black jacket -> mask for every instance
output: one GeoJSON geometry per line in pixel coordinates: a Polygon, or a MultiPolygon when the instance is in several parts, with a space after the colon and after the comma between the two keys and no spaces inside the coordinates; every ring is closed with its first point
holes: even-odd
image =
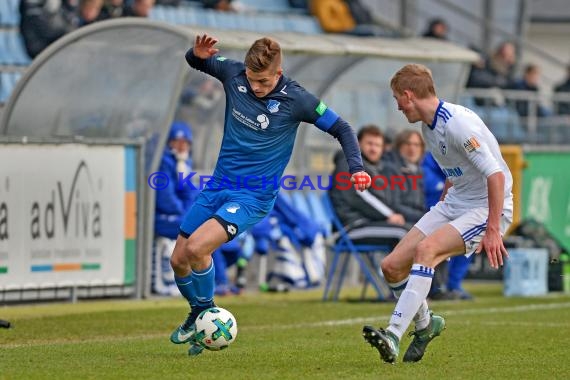
{"type": "Polygon", "coordinates": [[[414,224],[426,213],[423,174],[421,165],[414,166],[407,164],[401,155],[392,150],[391,154],[386,156],[389,164],[395,171],[397,176],[401,176],[405,177],[405,182],[402,189],[396,186],[394,190],[391,205],[395,212],[403,215],[407,223],[414,224]]]}
{"type": "MultiPolygon", "coordinates": [[[[388,185],[385,190],[376,190],[372,187],[363,192],[356,191],[353,186],[346,190],[339,189],[339,187],[347,187],[347,182],[350,178],[347,162],[342,151],[338,151],[334,157],[335,169],[333,173],[332,186],[329,191],[329,195],[334,208],[343,225],[349,227],[362,224],[371,221],[384,221],[394,212],[390,206],[393,194],[388,185]],[[346,173],[341,182],[337,181],[339,173],[346,173]]],[[[382,175],[389,179],[391,175],[395,174],[394,170],[389,166],[381,162],[377,164],[372,163],[362,156],[365,171],[372,177],[382,175]]],[[[382,187],[383,183],[380,178],[377,182],[377,187],[382,187]]]]}

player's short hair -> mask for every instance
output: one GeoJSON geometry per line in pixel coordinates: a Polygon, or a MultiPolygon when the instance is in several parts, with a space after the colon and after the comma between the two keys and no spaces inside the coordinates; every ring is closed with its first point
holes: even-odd
{"type": "Polygon", "coordinates": [[[246,54],[244,62],[246,67],[256,73],[264,71],[271,67],[275,67],[276,70],[281,66],[281,49],[278,42],[268,37],[264,37],[255,41],[246,54]]]}
{"type": "Polygon", "coordinates": [[[384,135],[378,126],[377,126],[373,124],[367,124],[369,125],[365,125],[358,131],[357,138],[359,142],[360,142],[365,135],[371,135],[373,136],[382,138],[384,141],[384,135]]]}
{"type": "Polygon", "coordinates": [[[435,86],[431,71],[426,66],[419,64],[408,64],[403,67],[392,77],[390,85],[393,91],[398,94],[402,94],[406,90],[413,92],[417,98],[424,99],[436,95],[435,90],[435,86]]]}

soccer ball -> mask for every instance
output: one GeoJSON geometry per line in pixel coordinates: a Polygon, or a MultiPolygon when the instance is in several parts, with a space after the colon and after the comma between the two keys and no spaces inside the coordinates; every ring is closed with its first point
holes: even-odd
{"type": "Polygon", "coordinates": [[[213,351],[218,351],[226,348],[235,340],[238,331],[237,326],[237,322],[235,318],[228,310],[218,307],[212,307],[201,312],[198,317],[195,323],[196,331],[194,338],[195,342],[206,349],[213,351]]]}

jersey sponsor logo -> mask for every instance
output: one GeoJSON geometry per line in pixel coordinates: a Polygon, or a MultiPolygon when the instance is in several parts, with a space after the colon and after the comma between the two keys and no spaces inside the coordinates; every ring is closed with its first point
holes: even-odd
{"type": "Polygon", "coordinates": [[[227,58],[222,56],[218,56],[217,58],[216,56],[216,60],[222,62],[226,60],[227,60],[227,58]]]}
{"type": "Polygon", "coordinates": [[[267,104],[267,109],[268,109],[270,113],[275,113],[279,111],[279,108],[280,102],[279,102],[275,100],[269,100],[267,104]]]}
{"type": "Polygon", "coordinates": [[[446,155],[447,149],[447,148],[444,142],[442,141],[439,142],[439,147],[442,154],[442,155],[446,155]]]}
{"type": "Polygon", "coordinates": [[[246,87],[242,85],[238,86],[238,91],[242,93],[246,93],[247,91],[246,87]]]}
{"type": "Polygon", "coordinates": [[[232,117],[239,122],[245,126],[254,130],[258,131],[265,130],[269,125],[269,119],[265,114],[261,114],[256,117],[256,119],[245,114],[233,107],[232,112],[232,117]]]}
{"type": "Polygon", "coordinates": [[[321,117],[327,109],[327,107],[325,103],[321,101],[318,105],[315,110],[321,117]]]}
{"type": "Polygon", "coordinates": [[[287,86],[286,84],[280,91],[280,93],[283,93],[281,94],[287,95],[287,91],[286,93],[285,90],[287,86]]]}
{"type": "Polygon", "coordinates": [[[240,209],[240,206],[238,205],[231,205],[227,207],[226,210],[227,211],[234,214],[240,209]]]}
{"type": "Polygon", "coordinates": [[[456,167],[454,168],[442,168],[442,170],[446,176],[447,177],[459,177],[463,175],[463,173],[460,167],[456,167]]]}
{"type": "Polygon", "coordinates": [[[463,143],[465,151],[469,153],[470,153],[480,148],[480,144],[479,143],[475,137],[471,137],[463,143]]]}
{"type": "Polygon", "coordinates": [[[269,125],[269,121],[268,117],[265,114],[261,114],[257,116],[257,120],[260,124],[261,129],[266,129],[269,125]]]}

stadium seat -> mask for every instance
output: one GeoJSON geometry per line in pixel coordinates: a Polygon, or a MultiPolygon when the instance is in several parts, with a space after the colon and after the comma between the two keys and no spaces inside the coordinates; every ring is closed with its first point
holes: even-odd
{"type": "Polygon", "coordinates": [[[310,218],[312,218],[311,210],[307,200],[303,192],[304,191],[293,191],[291,194],[293,205],[294,207],[306,216],[310,218]]]}
{"type": "Polygon", "coordinates": [[[332,227],[331,220],[327,215],[324,207],[322,203],[322,198],[318,195],[316,191],[310,191],[306,194],[306,198],[311,210],[311,214],[315,221],[316,221],[322,226],[324,235],[326,237],[330,236],[332,227]]]}
{"type": "Polygon", "coordinates": [[[0,72],[0,103],[6,103],[22,74],[17,72],[0,72]]]}
{"type": "MultiPolygon", "coordinates": [[[[320,26],[314,17],[301,14],[285,14],[272,11],[265,13],[236,13],[222,12],[190,6],[170,7],[157,5],[153,8],[150,15],[151,19],[178,25],[196,25],[222,29],[235,30],[243,30],[256,31],[261,33],[290,31],[307,34],[318,34],[323,32],[320,26]]],[[[266,6],[264,10],[272,9],[275,6],[277,10],[281,8],[264,1],[263,2],[266,6]]]]}
{"type": "Polygon", "coordinates": [[[323,33],[321,26],[315,18],[311,16],[293,16],[286,17],[285,24],[286,30],[306,34],[318,34],[323,33]]]}
{"type": "Polygon", "coordinates": [[[240,3],[246,7],[259,12],[273,12],[288,13],[293,10],[289,5],[287,0],[273,0],[269,1],[265,0],[240,0],[240,3]]]}
{"type": "Polygon", "coordinates": [[[18,26],[20,17],[18,8],[19,4],[19,0],[0,0],[0,26],[13,27],[18,26]]]}
{"type": "Polygon", "coordinates": [[[322,195],[322,204],[324,209],[332,223],[333,227],[336,231],[328,240],[332,242],[329,245],[333,253],[333,259],[328,272],[323,297],[323,302],[330,299],[329,292],[333,290],[332,300],[337,302],[346,272],[349,258],[354,257],[358,264],[365,280],[362,296],[364,298],[364,293],[368,284],[371,284],[376,292],[378,300],[384,300],[389,289],[379,271],[379,266],[374,257],[374,253],[383,253],[391,251],[391,247],[383,245],[362,245],[354,244],[336,214],[327,193],[322,195]],[[331,289],[337,269],[338,263],[341,256],[345,256],[339,273],[337,276],[335,289],[331,289]]]}
{"type": "Polygon", "coordinates": [[[31,61],[25,50],[22,38],[20,34],[17,30],[0,30],[0,64],[7,65],[28,65],[31,61]]]}

